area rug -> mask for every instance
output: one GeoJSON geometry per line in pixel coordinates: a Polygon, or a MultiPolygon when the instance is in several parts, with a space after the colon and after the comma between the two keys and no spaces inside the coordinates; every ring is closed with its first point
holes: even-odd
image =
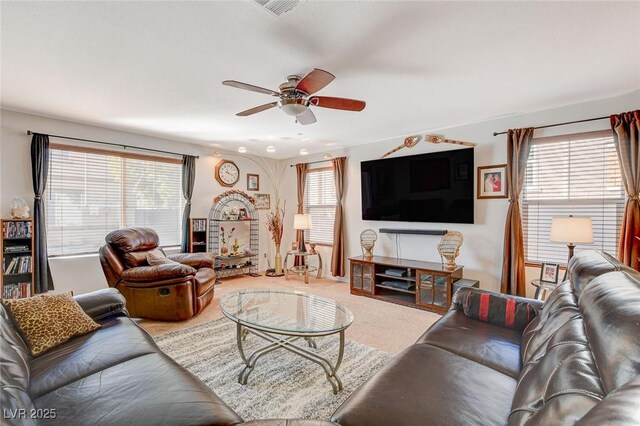
{"type": "MultiPolygon", "coordinates": [[[[246,385],[239,385],[237,378],[243,366],[236,343],[236,325],[225,317],[186,329],[154,337],[162,350],[204,382],[245,420],[273,418],[298,418],[327,420],[342,402],[362,383],[390,360],[391,355],[368,346],[346,340],[343,362],[338,372],[345,388],[335,396],[323,370],[316,364],[281,348],[260,358],[246,385]]],[[[339,339],[337,335],[315,338],[318,353],[334,362],[337,357],[339,346],[339,339]]],[[[246,356],[268,342],[250,333],[244,345],[246,356]]]]}

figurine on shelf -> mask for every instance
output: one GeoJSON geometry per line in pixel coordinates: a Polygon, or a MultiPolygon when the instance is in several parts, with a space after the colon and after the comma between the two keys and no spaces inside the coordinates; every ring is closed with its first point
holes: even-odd
{"type": "Polygon", "coordinates": [[[229,215],[229,220],[238,220],[240,213],[240,211],[238,207],[232,207],[229,212],[228,217],[229,215]]]}
{"type": "Polygon", "coordinates": [[[457,266],[455,260],[459,253],[460,248],[463,242],[463,237],[461,233],[457,231],[448,231],[442,238],[437,247],[439,253],[444,261],[443,262],[445,269],[450,270],[454,270],[457,266]]]}
{"type": "Polygon", "coordinates": [[[236,239],[235,237],[234,242],[232,245],[232,255],[236,256],[240,255],[239,250],[241,246],[239,243],[239,241],[237,237],[236,239]]]}
{"type": "Polygon", "coordinates": [[[29,213],[30,209],[25,201],[22,197],[15,197],[12,201],[10,214],[12,219],[29,219],[29,213]]]}

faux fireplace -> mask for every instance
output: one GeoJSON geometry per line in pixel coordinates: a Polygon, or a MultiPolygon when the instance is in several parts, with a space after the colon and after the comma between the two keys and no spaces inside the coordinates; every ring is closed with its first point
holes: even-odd
{"type": "Polygon", "coordinates": [[[258,276],[259,248],[259,217],[255,205],[255,199],[242,191],[236,190],[230,190],[214,198],[209,215],[209,230],[208,251],[214,255],[216,272],[218,279],[231,276],[244,275],[258,276]]]}

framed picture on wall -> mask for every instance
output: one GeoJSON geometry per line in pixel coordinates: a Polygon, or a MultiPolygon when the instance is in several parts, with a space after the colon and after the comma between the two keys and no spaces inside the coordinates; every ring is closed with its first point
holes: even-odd
{"type": "Polygon", "coordinates": [[[541,269],[540,281],[545,283],[554,284],[558,284],[559,274],[559,264],[549,263],[543,263],[541,269]]]}
{"type": "Polygon", "coordinates": [[[507,164],[500,164],[502,165],[497,165],[478,167],[477,174],[477,199],[503,199],[508,198],[508,193],[506,171],[507,164]]]}
{"type": "Polygon", "coordinates": [[[254,199],[255,197],[256,203],[256,209],[270,209],[270,194],[255,194],[254,199]]]}
{"type": "Polygon", "coordinates": [[[259,175],[257,174],[247,174],[247,190],[252,191],[258,191],[259,189],[259,175]]]}

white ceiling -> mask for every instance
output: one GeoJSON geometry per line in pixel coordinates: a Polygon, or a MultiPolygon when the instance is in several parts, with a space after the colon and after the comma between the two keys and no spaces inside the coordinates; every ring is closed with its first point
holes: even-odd
{"type": "Polygon", "coordinates": [[[536,3],[506,2],[303,2],[294,10],[278,17],[249,0],[226,2],[1,2],[2,107],[229,149],[244,145],[253,153],[265,154],[266,145],[275,145],[279,159],[292,156],[304,147],[312,153],[435,129],[617,95],[640,88],[640,2],[591,3],[579,2],[536,3]],[[222,86],[221,80],[232,79],[274,89],[290,74],[304,74],[315,66],[335,73],[336,80],[317,94],[365,99],[367,107],[361,114],[315,108],[318,123],[302,127],[276,108],[250,117],[235,117],[236,112],[274,100],[268,96],[222,86]]]}

